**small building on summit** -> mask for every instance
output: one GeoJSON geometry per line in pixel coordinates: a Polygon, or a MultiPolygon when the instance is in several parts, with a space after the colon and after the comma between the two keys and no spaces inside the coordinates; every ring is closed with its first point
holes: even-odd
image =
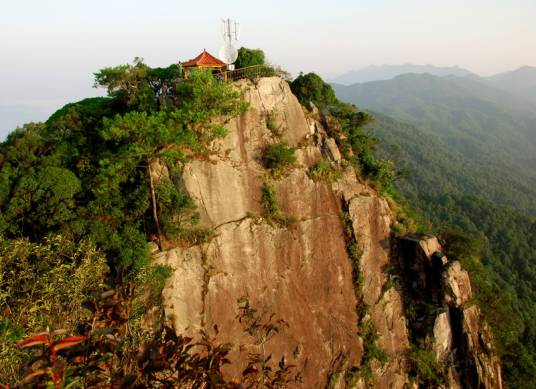
{"type": "Polygon", "coordinates": [[[227,69],[227,65],[222,61],[209,53],[204,49],[203,52],[196,57],[188,61],[178,64],[183,67],[184,74],[184,78],[187,79],[192,71],[198,70],[206,70],[210,71],[214,74],[221,74],[225,77],[225,72],[227,69]]]}

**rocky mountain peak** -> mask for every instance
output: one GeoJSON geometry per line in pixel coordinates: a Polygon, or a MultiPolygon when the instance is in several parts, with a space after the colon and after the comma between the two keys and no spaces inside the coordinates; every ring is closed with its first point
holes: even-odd
{"type": "MultiPolygon", "coordinates": [[[[491,339],[477,307],[471,304],[471,288],[468,275],[458,263],[445,257],[436,238],[425,236],[394,238],[391,228],[396,221],[389,203],[344,160],[334,139],[330,138],[320,113],[303,109],[284,80],[273,77],[235,83],[251,106],[246,113],[227,122],[228,136],[217,145],[217,152],[187,165],[183,173],[183,184],[198,206],[201,227],[210,231],[210,238],[188,247],[171,247],[153,253],[153,262],[170,266],[173,270],[163,294],[166,319],[177,332],[199,338],[202,331],[232,345],[231,365],[225,373],[230,377],[240,376],[252,355],[262,358],[275,371],[279,360],[292,367],[296,387],[313,388],[326,387],[391,388],[418,387],[414,375],[415,358],[411,357],[416,345],[430,350],[444,369],[443,387],[501,388],[500,364],[493,354],[491,339]],[[294,165],[279,174],[268,171],[263,162],[263,151],[277,142],[296,148],[294,165]],[[336,173],[331,179],[317,179],[310,172],[322,161],[330,165],[336,173]],[[277,217],[270,217],[265,211],[267,195],[277,211],[277,217]],[[420,315],[410,316],[413,303],[420,315]]],[[[156,167],[154,171],[165,175],[165,169],[156,167]]]]}

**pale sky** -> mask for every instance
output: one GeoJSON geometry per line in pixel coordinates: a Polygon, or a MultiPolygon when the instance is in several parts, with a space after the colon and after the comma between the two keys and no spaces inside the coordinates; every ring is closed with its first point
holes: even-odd
{"type": "Polygon", "coordinates": [[[279,65],[293,73],[314,71],[327,78],[370,65],[411,63],[444,66],[459,65],[483,76],[514,69],[524,65],[536,65],[536,0],[285,0],[260,1],[230,0],[226,1],[130,0],[0,0],[0,140],[17,125],[34,120],[44,120],[65,103],[104,93],[92,88],[93,78],[92,73],[105,66],[130,62],[138,55],[150,66],[164,66],[194,57],[204,48],[216,55],[221,45],[221,18],[229,17],[241,23],[240,45],[264,49],[270,62],[279,65]]]}

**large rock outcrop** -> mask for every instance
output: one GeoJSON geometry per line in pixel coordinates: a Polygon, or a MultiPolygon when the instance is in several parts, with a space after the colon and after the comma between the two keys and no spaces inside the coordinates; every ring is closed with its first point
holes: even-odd
{"type": "MultiPolygon", "coordinates": [[[[236,83],[251,106],[246,113],[228,123],[229,135],[216,146],[217,152],[207,160],[190,162],[184,169],[184,186],[197,203],[200,214],[200,226],[213,230],[214,238],[207,242],[189,247],[178,247],[155,253],[153,261],[171,266],[173,273],[163,293],[166,320],[180,333],[197,337],[202,329],[211,334],[217,325],[217,340],[234,344],[230,357],[233,362],[225,374],[239,378],[251,354],[271,355],[274,362],[283,358],[301,374],[301,382],[294,385],[303,388],[346,387],[405,388],[409,383],[407,356],[411,340],[404,315],[404,298],[398,288],[389,288],[392,276],[385,271],[392,259],[391,228],[394,218],[387,201],[363,181],[343,159],[334,140],[328,137],[317,115],[305,112],[285,81],[274,77],[236,83]],[[286,175],[272,177],[262,165],[262,152],[269,144],[283,141],[296,148],[297,164],[286,175]],[[261,187],[266,181],[274,188],[280,212],[293,218],[285,227],[262,218],[261,187]],[[363,361],[369,344],[362,339],[363,326],[370,321],[377,336],[377,344],[387,355],[386,361],[363,361]],[[322,159],[326,159],[340,170],[342,176],[332,183],[312,180],[307,171],[322,159]],[[359,259],[351,258],[347,249],[349,239],[355,241],[359,250],[359,259]],[[278,331],[268,333],[261,328],[248,326],[252,320],[271,325],[278,331]],[[369,374],[362,374],[366,362],[369,374]],[[362,276],[357,283],[356,272],[362,276]]],[[[474,309],[464,314],[460,323],[467,338],[464,343],[481,373],[501,374],[489,365],[479,339],[480,321],[474,309]]],[[[463,305],[470,290],[461,272],[453,264],[444,274],[447,293],[441,299],[457,306],[463,305]]],[[[454,348],[453,317],[440,315],[432,325],[438,358],[445,358],[454,348]]],[[[425,267],[414,269],[424,281],[427,286],[425,267]]],[[[484,387],[498,387],[492,379],[484,387]]]]}
{"type": "Polygon", "coordinates": [[[467,271],[462,269],[460,262],[450,260],[443,254],[442,249],[435,237],[427,236],[416,236],[400,239],[397,244],[398,263],[404,286],[404,296],[407,304],[419,307],[427,307],[413,320],[409,321],[410,334],[414,343],[422,345],[430,345],[437,359],[444,367],[447,372],[445,386],[449,388],[502,388],[500,363],[493,350],[490,331],[483,321],[478,307],[470,303],[472,296],[470,280],[467,271]]]}

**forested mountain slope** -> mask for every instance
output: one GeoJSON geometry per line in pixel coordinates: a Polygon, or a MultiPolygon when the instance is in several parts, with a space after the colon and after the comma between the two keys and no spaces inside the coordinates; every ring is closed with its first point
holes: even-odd
{"type": "Polygon", "coordinates": [[[527,210],[531,213],[536,212],[536,204],[534,198],[536,187],[521,174],[506,170],[504,165],[491,165],[483,163],[476,163],[462,152],[450,146],[439,136],[418,128],[412,125],[394,119],[378,112],[371,112],[376,121],[369,127],[380,139],[379,149],[380,154],[397,160],[399,170],[407,170],[410,174],[406,180],[398,182],[399,187],[403,189],[406,196],[413,201],[419,201],[425,193],[436,195],[447,193],[458,193],[466,195],[478,195],[485,199],[518,209],[527,210]]]}
{"type": "MultiPolygon", "coordinates": [[[[337,95],[343,100],[354,103],[363,108],[370,109],[387,114],[403,122],[414,124],[426,133],[438,135],[450,149],[462,154],[474,165],[486,170],[491,169],[504,175],[517,175],[520,183],[525,182],[525,187],[520,190],[530,192],[530,188],[536,187],[536,161],[533,154],[536,149],[536,107],[530,103],[479,81],[465,78],[451,77],[442,78],[429,75],[407,74],[388,81],[380,81],[354,85],[347,87],[334,85],[337,95]]],[[[535,211],[533,204],[525,210],[535,211]]]]}
{"type": "Polygon", "coordinates": [[[461,153],[448,146],[440,137],[375,112],[375,122],[368,127],[380,140],[377,152],[380,157],[395,159],[397,168],[408,173],[407,177],[397,181],[396,186],[414,207],[431,222],[432,229],[450,240],[463,240],[465,265],[471,269],[472,280],[476,287],[481,304],[501,343],[507,382],[513,387],[524,387],[536,377],[536,325],[536,252],[536,218],[515,210],[514,205],[534,210],[534,186],[525,185],[524,190],[519,190],[522,179],[500,170],[485,169],[480,165],[475,165],[461,153]]]}
{"type": "Polygon", "coordinates": [[[489,84],[509,92],[510,93],[536,104],[536,67],[524,66],[516,70],[501,73],[485,79],[489,84]]]}

